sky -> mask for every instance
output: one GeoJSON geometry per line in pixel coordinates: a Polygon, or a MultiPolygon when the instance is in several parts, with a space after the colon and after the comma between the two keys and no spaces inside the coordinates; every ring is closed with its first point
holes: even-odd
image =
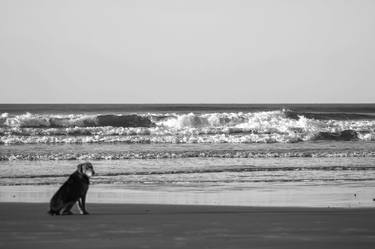
{"type": "Polygon", "coordinates": [[[371,0],[145,0],[63,0],[0,0],[0,103],[353,103],[375,103],[375,1],[371,0]]]}

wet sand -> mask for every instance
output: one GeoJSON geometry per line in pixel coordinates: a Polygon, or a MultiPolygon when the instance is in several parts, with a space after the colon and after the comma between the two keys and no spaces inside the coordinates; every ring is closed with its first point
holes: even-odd
{"type": "MultiPolygon", "coordinates": [[[[129,185],[115,184],[99,184],[90,186],[87,198],[88,203],[127,204],[151,204],[174,205],[197,205],[230,206],[253,206],[276,207],[286,207],[355,208],[375,208],[374,197],[375,181],[361,181],[344,185],[338,184],[306,185],[282,184],[268,184],[267,186],[261,184],[252,188],[248,187],[219,188],[196,188],[180,186],[166,187],[144,185],[140,187],[131,188],[129,185]]],[[[18,186],[0,186],[0,203],[5,202],[14,202],[47,203],[60,186],[58,185],[22,185],[18,186]]]]}
{"type": "Polygon", "coordinates": [[[48,203],[0,203],[0,248],[116,248],[271,248],[375,248],[375,209],[353,208],[349,209],[327,208],[260,207],[242,207],[208,206],[128,204],[87,204],[91,215],[53,216],[47,215],[48,203]]]}

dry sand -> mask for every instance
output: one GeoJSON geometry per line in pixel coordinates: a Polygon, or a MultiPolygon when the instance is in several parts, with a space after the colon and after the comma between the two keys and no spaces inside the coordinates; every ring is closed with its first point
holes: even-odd
{"type": "Polygon", "coordinates": [[[128,204],[87,204],[92,215],[53,216],[47,215],[48,204],[42,203],[0,203],[0,248],[66,248],[70,249],[77,248],[202,248],[313,248],[375,248],[375,209],[290,208],[282,208],[203,206],[156,205],[128,204]]]}

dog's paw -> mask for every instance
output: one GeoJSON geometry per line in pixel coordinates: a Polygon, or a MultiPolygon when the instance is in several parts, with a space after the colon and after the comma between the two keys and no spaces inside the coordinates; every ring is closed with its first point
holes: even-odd
{"type": "Polygon", "coordinates": [[[65,211],[61,214],[64,215],[73,215],[73,212],[69,211],[65,211]]]}
{"type": "Polygon", "coordinates": [[[89,215],[89,212],[85,211],[84,212],[83,210],[82,215],[89,215]]]}

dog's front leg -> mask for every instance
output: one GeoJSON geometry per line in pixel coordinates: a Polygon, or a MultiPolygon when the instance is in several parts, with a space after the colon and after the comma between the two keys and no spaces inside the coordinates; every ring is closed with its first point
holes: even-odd
{"type": "Polygon", "coordinates": [[[80,213],[84,215],[85,215],[89,214],[87,210],[86,211],[85,202],[86,197],[84,196],[78,200],[78,206],[80,210],[80,213]]]}
{"type": "Polygon", "coordinates": [[[80,214],[84,214],[84,211],[83,210],[81,198],[79,198],[79,200],[77,202],[77,207],[80,213],[80,214]]]}

